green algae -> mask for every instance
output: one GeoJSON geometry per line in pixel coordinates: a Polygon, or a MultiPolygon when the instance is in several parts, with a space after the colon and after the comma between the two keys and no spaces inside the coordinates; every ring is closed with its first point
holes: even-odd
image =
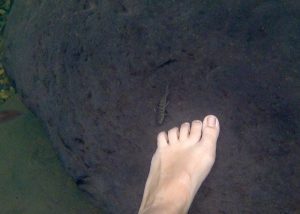
{"type": "Polygon", "coordinates": [[[65,172],[59,161],[58,157],[54,151],[45,131],[42,127],[40,120],[33,115],[21,102],[19,95],[15,95],[6,101],[4,104],[0,105],[0,111],[7,110],[16,110],[22,112],[22,115],[12,120],[0,124],[0,193],[1,213],[12,213],[33,214],[37,213],[50,214],[64,213],[65,214],[88,213],[86,214],[102,213],[92,205],[78,189],[74,182],[65,172]]]}
{"type": "Polygon", "coordinates": [[[6,24],[7,22],[7,16],[11,8],[13,1],[11,0],[0,0],[0,104],[5,102],[8,99],[15,94],[15,88],[14,88],[11,80],[6,73],[4,68],[1,62],[3,58],[5,49],[4,48],[3,32],[6,24]]]}

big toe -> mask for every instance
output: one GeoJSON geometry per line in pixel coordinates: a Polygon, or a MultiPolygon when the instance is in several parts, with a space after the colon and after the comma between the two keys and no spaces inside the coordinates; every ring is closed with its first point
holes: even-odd
{"type": "Polygon", "coordinates": [[[202,145],[202,146],[206,147],[208,152],[209,152],[213,155],[215,155],[216,147],[217,140],[219,135],[220,127],[218,119],[213,115],[209,115],[204,118],[202,128],[202,137],[200,141],[200,142],[202,145]]]}

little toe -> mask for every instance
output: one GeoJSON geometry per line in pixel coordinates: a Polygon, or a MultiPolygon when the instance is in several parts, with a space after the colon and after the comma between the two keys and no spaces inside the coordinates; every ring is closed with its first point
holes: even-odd
{"type": "Polygon", "coordinates": [[[157,137],[157,142],[158,148],[162,148],[168,146],[167,139],[167,134],[163,131],[164,132],[160,132],[157,137]]]}
{"type": "Polygon", "coordinates": [[[175,127],[171,129],[168,131],[168,138],[170,146],[172,144],[178,143],[179,141],[179,137],[178,139],[179,135],[179,131],[178,127],[175,127]]]}
{"type": "Polygon", "coordinates": [[[186,141],[189,135],[190,129],[190,123],[186,122],[182,124],[181,123],[179,138],[180,142],[182,142],[186,141]]]}
{"type": "Polygon", "coordinates": [[[201,142],[202,146],[206,147],[209,152],[211,151],[213,155],[214,154],[215,154],[217,140],[219,135],[220,127],[218,119],[213,115],[209,115],[205,117],[203,121],[202,135],[201,142]]]}
{"type": "Polygon", "coordinates": [[[192,122],[191,129],[189,137],[190,142],[195,143],[199,141],[201,136],[202,128],[202,122],[199,120],[195,120],[193,121],[192,122]]]}

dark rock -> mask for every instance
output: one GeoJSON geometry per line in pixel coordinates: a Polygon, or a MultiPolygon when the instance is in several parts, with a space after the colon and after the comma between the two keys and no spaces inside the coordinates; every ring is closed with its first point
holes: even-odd
{"type": "Polygon", "coordinates": [[[269,213],[292,212],[297,208],[298,186],[296,174],[289,173],[275,174],[287,166],[293,171],[299,161],[299,119],[299,102],[300,14],[298,1],[240,1],[239,5],[231,1],[179,1],[173,0],[159,1],[111,0],[71,1],[45,0],[21,1],[15,0],[5,31],[6,54],[5,67],[15,81],[17,89],[22,95],[24,103],[42,119],[65,168],[81,189],[87,192],[97,206],[105,208],[107,213],[136,213],[140,204],[152,154],[155,149],[156,135],[159,131],[168,129],[194,119],[201,119],[208,114],[216,114],[221,122],[221,134],[218,147],[216,164],[206,182],[205,186],[209,194],[200,191],[190,213],[269,213]],[[154,109],[162,96],[167,82],[170,83],[170,98],[165,123],[160,127],[156,126],[154,109]],[[289,182],[289,193],[280,194],[289,182]],[[260,184],[256,183],[257,175],[261,175],[260,184]]]}

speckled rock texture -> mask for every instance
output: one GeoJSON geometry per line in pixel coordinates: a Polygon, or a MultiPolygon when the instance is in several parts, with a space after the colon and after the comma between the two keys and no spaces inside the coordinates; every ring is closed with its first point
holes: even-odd
{"type": "Polygon", "coordinates": [[[300,64],[300,1],[266,1],[248,0],[240,1],[216,0],[190,0],[186,1],[172,0],[121,0],[68,0],[35,0],[27,1],[15,0],[5,30],[6,51],[4,64],[22,96],[23,101],[42,121],[65,168],[81,190],[85,191],[95,204],[110,213],[136,213],[139,207],[152,155],[156,148],[156,135],[160,132],[194,119],[203,119],[206,114],[215,114],[221,122],[221,133],[218,143],[216,163],[211,173],[203,184],[192,205],[190,213],[296,213],[299,209],[299,172],[300,64]],[[157,112],[156,107],[167,83],[171,83],[166,119],[160,127],[156,122],[157,112]]]}

